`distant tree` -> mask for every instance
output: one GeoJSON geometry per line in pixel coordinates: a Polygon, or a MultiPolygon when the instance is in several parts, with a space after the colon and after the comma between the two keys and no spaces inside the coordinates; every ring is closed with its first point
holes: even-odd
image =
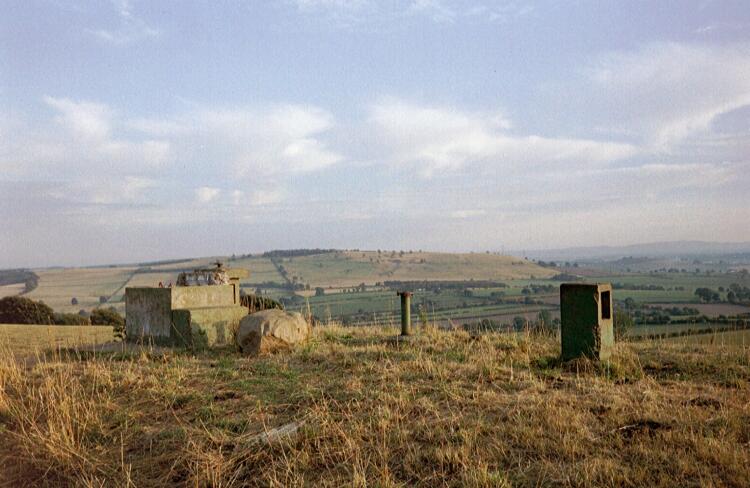
{"type": "Polygon", "coordinates": [[[736,303],[737,301],[737,297],[734,291],[729,291],[727,294],[727,301],[731,303],[736,303]]]}
{"type": "Polygon", "coordinates": [[[77,298],[75,297],[74,296],[71,300],[71,305],[78,305],[78,303],[79,303],[77,298]]]}
{"type": "Polygon", "coordinates": [[[520,316],[517,316],[513,318],[513,324],[514,328],[518,330],[523,329],[527,322],[527,321],[524,317],[520,316]]]}
{"type": "Polygon", "coordinates": [[[106,303],[108,299],[108,297],[104,296],[100,296],[99,299],[99,303],[102,304],[106,303]]]}
{"type": "Polygon", "coordinates": [[[114,307],[109,308],[97,308],[92,311],[89,318],[92,325],[110,325],[116,327],[125,327],[125,319],[118,313],[114,307]]]}
{"type": "Polygon", "coordinates": [[[720,296],[718,292],[714,291],[709,288],[702,287],[696,289],[694,293],[697,296],[704,302],[711,302],[720,301],[720,296]]]}
{"type": "Polygon", "coordinates": [[[544,335],[552,335],[555,331],[555,327],[549,311],[545,309],[540,311],[537,316],[537,321],[535,329],[536,333],[544,335]]]}
{"type": "Polygon", "coordinates": [[[325,295],[325,291],[323,287],[316,287],[315,290],[315,296],[323,296],[325,295]]]}
{"type": "Polygon", "coordinates": [[[84,309],[80,309],[78,313],[79,316],[85,317],[89,317],[90,315],[90,313],[84,309]]]}
{"type": "Polygon", "coordinates": [[[82,325],[80,326],[90,325],[90,321],[88,317],[82,316],[78,314],[72,313],[58,313],[54,315],[55,325],[82,325]]]}
{"type": "Polygon", "coordinates": [[[36,324],[47,325],[54,324],[54,313],[52,309],[41,301],[35,301],[24,297],[16,296],[11,296],[0,299],[0,323],[13,324],[36,324]]]}
{"type": "Polygon", "coordinates": [[[38,276],[34,273],[32,273],[24,282],[24,292],[22,293],[28,293],[34,290],[38,285],[38,276]]]}

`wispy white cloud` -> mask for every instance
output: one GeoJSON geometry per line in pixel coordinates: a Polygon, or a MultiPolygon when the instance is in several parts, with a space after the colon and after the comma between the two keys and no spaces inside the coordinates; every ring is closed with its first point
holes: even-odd
{"type": "Polygon", "coordinates": [[[107,106],[103,104],[85,101],[78,102],[65,98],[56,98],[46,95],[43,99],[48,105],[56,109],[58,113],[55,119],[62,125],[66,127],[73,133],[84,139],[95,140],[104,140],[110,135],[112,111],[107,106]]]}
{"type": "Polygon", "coordinates": [[[118,19],[118,26],[112,29],[96,29],[89,31],[103,41],[120,46],[160,35],[160,30],[151,26],[133,13],[133,9],[130,0],[111,0],[118,19]]]}
{"type": "Polygon", "coordinates": [[[750,44],[708,45],[669,43],[655,43],[646,45],[636,50],[611,53],[604,56],[590,72],[593,85],[586,95],[591,104],[599,107],[609,126],[616,130],[628,129],[639,134],[645,144],[655,151],[669,152],[692,136],[706,132],[719,116],[750,105],[750,44]]]}
{"type": "Polygon", "coordinates": [[[375,0],[289,0],[302,14],[319,15],[337,25],[348,27],[365,24],[376,25],[411,18],[423,18],[438,24],[454,24],[462,21],[479,22],[504,23],[527,15],[535,9],[530,3],[513,1],[461,0],[398,0],[394,2],[383,2],[375,0]]]}
{"type": "Polygon", "coordinates": [[[260,189],[254,192],[250,201],[252,205],[262,206],[276,204],[281,202],[286,198],[286,193],[280,189],[260,189]]]}
{"type": "Polygon", "coordinates": [[[195,190],[196,200],[200,203],[208,203],[216,199],[220,195],[221,191],[219,188],[211,187],[207,187],[203,186],[205,187],[200,187],[195,190]]]}
{"type": "Polygon", "coordinates": [[[453,23],[459,14],[455,9],[448,6],[444,0],[413,0],[409,8],[409,13],[420,15],[423,15],[438,23],[453,23]]]}
{"type": "Polygon", "coordinates": [[[462,210],[455,210],[450,212],[451,218],[458,219],[466,219],[474,217],[478,217],[483,216],[487,214],[486,210],[480,209],[466,209],[462,210]]]}
{"type": "Polygon", "coordinates": [[[280,175],[288,175],[313,172],[327,168],[343,160],[343,156],[330,149],[324,140],[325,134],[334,127],[334,118],[330,113],[318,107],[289,104],[280,104],[261,108],[228,109],[216,108],[202,108],[164,120],[139,120],[133,125],[153,137],[161,136],[170,139],[174,145],[180,147],[184,158],[190,159],[199,154],[212,159],[212,163],[227,170],[235,177],[254,181],[280,175]]]}
{"type": "Polygon", "coordinates": [[[508,130],[512,124],[500,113],[473,113],[445,107],[423,106],[395,99],[385,99],[371,106],[370,119],[379,137],[390,151],[388,159],[392,164],[416,166],[422,176],[431,176],[437,172],[455,170],[471,165],[490,165],[495,168],[512,171],[520,169],[529,170],[554,167],[561,163],[574,162],[578,165],[609,162],[627,158],[637,153],[637,148],[629,144],[585,139],[553,138],[530,135],[517,135],[508,130]]]}
{"type": "Polygon", "coordinates": [[[19,176],[31,176],[39,178],[51,175],[68,179],[79,176],[93,178],[99,175],[128,175],[134,173],[151,172],[166,167],[172,160],[172,149],[169,141],[156,137],[128,137],[122,130],[122,118],[106,104],[83,100],[45,96],[42,101],[51,109],[51,118],[33,126],[20,115],[10,124],[0,124],[8,136],[0,145],[0,165],[12,166],[14,173],[19,176]]]}

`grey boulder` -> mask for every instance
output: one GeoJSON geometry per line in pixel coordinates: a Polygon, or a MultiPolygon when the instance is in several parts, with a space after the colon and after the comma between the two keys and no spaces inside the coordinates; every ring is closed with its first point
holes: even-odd
{"type": "Polygon", "coordinates": [[[309,336],[312,328],[300,313],[283,311],[276,309],[270,309],[248,315],[242,319],[239,325],[236,337],[236,342],[243,353],[252,355],[277,352],[291,349],[294,345],[304,342],[309,336]]]}

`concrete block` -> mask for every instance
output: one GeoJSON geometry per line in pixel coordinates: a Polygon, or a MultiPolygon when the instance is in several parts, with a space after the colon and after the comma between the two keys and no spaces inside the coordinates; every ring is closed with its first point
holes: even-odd
{"type": "Polygon", "coordinates": [[[571,284],[562,284],[560,288],[562,360],[568,360],[583,357],[587,357],[598,360],[609,359],[614,343],[613,316],[613,298],[611,285],[606,283],[588,284],[573,283],[571,284]]]}
{"type": "Polygon", "coordinates": [[[173,344],[198,349],[216,346],[234,344],[234,335],[241,321],[248,313],[247,308],[239,306],[222,306],[220,307],[209,307],[173,310],[172,314],[174,326],[173,333],[173,344]]]}
{"type": "Polygon", "coordinates": [[[167,288],[141,287],[126,288],[125,296],[126,302],[126,333],[128,338],[135,341],[148,337],[163,338],[169,338],[172,320],[171,313],[171,289],[167,288]]]}

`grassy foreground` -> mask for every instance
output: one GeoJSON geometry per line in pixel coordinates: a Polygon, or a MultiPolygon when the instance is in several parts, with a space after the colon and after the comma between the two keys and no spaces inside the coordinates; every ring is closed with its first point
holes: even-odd
{"type": "Polygon", "coordinates": [[[194,354],[184,351],[56,355],[25,369],[6,351],[0,355],[0,486],[243,486],[444,486],[562,485],[567,486],[745,486],[750,476],[750,349],[657,342],[622,344],[610,364],[598,365],[585,361],[559,364],[556,340],[496,334],[473,337],[464,332],[427,331],[411,344],[391,345],[381,340],[396,331],[372,328],[349,329],[328,327],[316,329],[314,340],[290,354],[247,359],[230,350],[194,354]],[[295,434],[272,442],[257,435],[295,421],[304,423],[295,434]]]}

